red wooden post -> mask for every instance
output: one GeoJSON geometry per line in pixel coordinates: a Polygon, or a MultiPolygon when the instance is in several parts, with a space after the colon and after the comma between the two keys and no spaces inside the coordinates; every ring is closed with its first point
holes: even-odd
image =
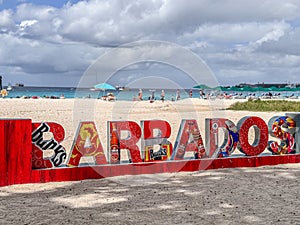
{"type": "Polygon", "coordinates": [[[0,120],[0,186],[6,186],[7,184],[6,164],[6,160],[5,141],[5,131],[4,126],[5,122],[4,120],[0,120]]]}
{"type": "Polygon", "coordinates": [[[9,119],[5,120],[0,120],[0,185],[2,186],[15,184],[26,183],[30,182],[31,178],[31,120],[29,119],[9,119]]]}

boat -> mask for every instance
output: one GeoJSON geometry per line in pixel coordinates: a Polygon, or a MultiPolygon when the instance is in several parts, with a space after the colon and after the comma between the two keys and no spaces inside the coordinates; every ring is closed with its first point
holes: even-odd
{"type": "Polygon", "coordinates": [[[16,83],[15,86],[18,87],[24,87],[24,83],[16,83]]]}
{"type": "Polygon", "coordinates": [[[12,87],[10,83],[9,83],[6,89],[7,91],[11,91],[12,89],[12,87]]]}
{"type": "Polygon", "coordinates": [[[126,88],[123,86],[122,86],[117,85],[116,88],[118,91],[122,91],[126,88]]]}

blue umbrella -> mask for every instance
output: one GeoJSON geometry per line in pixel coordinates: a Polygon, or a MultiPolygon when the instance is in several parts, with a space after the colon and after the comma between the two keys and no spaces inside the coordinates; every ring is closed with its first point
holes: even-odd
{"type": "Polygon", "coordinates": [[[104,91],[107,90],[115,90],[117,89],[113,86],[107,83],[101,83],[94,86],[95,89],[104,90],[104,91]]]}
{"type": "MultiPolygon", "coordinates": [[[[95,89],[103,91],[103,95],[105,95],[105,91],[108,90],[115,90],[117,89],[113,86],[107,83],[101,83],[94,86],[95,89]]],[[[99,94],[98,97],[99,99],[99,94]]]]}

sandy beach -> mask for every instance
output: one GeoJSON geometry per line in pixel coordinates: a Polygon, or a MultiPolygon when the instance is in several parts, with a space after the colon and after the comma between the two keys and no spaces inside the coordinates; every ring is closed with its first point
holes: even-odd
{"type": "Polygon", "coordinates": [[[163,102],[159,101],[152,103],[148,101],[122,101],[110,102],[94,99],[0,99],[1,109],[0,114],[0,118],[31,118],[33,122],[56,122],[60,124],[64,127],[66,133],[66,137],[63,144],[67,150],[70,149],[79,121],[94,121],[100,136],[104,149],[106,149],[107,121],[134,121],[140,124],[140,121],[156,119],[164,120],[170,123],[172,130],[170,141],[174,142],[182,119],[196,119],[198,123],[203,139],[205,140],[205,118],[226,118],[231,120],[236,124],[243,116],[259,116],[267,122],[271,118],[276,115],[283,115],[286,113],[276,112],[259,112],[237,111],[224,110],[237,101],[248,101],[246,100],[206,100],[194,98],[190,98],[174,102],[168,101],[163,102]]]}
{"type": "MultiPolygon", "coordinates": [[[[108,178],[100,180],[94,180],[40,184],[15,185],[0,188],[0,224],[152,224],[296,224],[300,223],[299,208],[299,187],[300,165],[290,164],[272,167],[225,169],[187,173],[145,175],[108,178]]],[[[1,108],[0,118],[31,118],[33,122],[57,122],[65,128],[66,138],[62,143],[69,152],[79,121],[95,121],[103,147],[107,149],[107,121],[114,120],[132,120],[139,124],[141,120],[159,119],[168,121],[172,126],[171,142],[175,141],[179,126],[182,119],[197,119],[203,139],[205,140],[205,118],[227,118],[236,123],[244,116],[257,116],[267,121],[275,115],[285,115],[280,112],[263,112],[231,111],[225,110],[229,105],[241,100],[218,100],[210,101],[199,99],[185,99],[177,102],[161,101],[151,103],[147,101],[137,102],[105,102],[100,100],[82,99],[0,99],[1,108]]]]}

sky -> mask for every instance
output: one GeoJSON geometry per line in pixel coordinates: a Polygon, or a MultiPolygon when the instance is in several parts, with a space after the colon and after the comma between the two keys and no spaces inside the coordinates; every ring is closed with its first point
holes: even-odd
{"type": "MultiPolygon", "coordinates": [[[[0,75],[2,75],[4,84],[22,82],[27,86],[77,86],[88,69],[104,55],[130,43],[153,41],[169,43],[188,50],[204,62],[220,85],[233,85],[241,83],[299,83],[300,65],[300,0],[152,0],[75,0],[71,1],[57,0],[0,0],[0,75]]],[[[125,64],[116,71],[111,80],[115,85],[129,85],[146,76],[160,76],[166,79],[183,76],[184,72],[176,65],[172,65],[156,62],[140,62],[136,60],[131,65],[125,64]]],[[[168,54],[161,48],[146,48],[154,55],[168,54]]],[[[187,87],[194,84],[188,79],[178,79],[181,85],[187,87]]],[[[132,57],[122,50],[118,57],[132,57]]],[[[101,68],[96,72],[101,75],[101,68]]],[[[105,66],[109,66],[110,62],[106,62],[105,66]]],[[[175,55],[169,54],[168,58],[175,55]]]]}

